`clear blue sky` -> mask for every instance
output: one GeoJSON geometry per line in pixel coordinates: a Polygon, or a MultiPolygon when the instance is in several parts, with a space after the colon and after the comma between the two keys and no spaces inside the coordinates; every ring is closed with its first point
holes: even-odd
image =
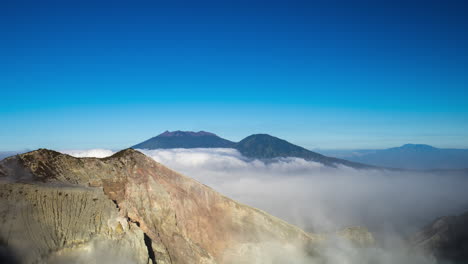
{"type": "Polygon", "coordinates": [[[56,149],[119,148],[127,147],[167,130],[208,130],[233,141],[253,133],[268,133],[310,148],[383,148],[409,143],[424,143],[442,147],[468,147],[468,6],[462,1],[178,1],[7,1],[0,2],[0,151],[44,147],[56,149]]]}

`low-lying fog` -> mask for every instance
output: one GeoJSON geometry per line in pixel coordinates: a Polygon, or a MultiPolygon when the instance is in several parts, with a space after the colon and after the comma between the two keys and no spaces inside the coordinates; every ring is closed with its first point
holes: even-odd
{"type": "MultiPolygon", "coordinates": [[[[430,173],[399,171],[358,170],[347,167],[330,168],[317,163],[295,158],[283,158],[267,163],[257,160],[250,160],[243,157],[235,149],[170,149],[166,150],[139,150],[157,161],[175,170],[193,178],[238,201],[266,211],[308,231],[319,232],[334,230],[347,226],[364,226],[373,232],[381,245],[389,244],[399,241],[440,216],[455,214],[468,210],[468,177],[446,173],[430,173]]],[[[89,151],[63,151],[76,156],[107,156],[113,153],[107,150],[91,150],[89,151]]]]}

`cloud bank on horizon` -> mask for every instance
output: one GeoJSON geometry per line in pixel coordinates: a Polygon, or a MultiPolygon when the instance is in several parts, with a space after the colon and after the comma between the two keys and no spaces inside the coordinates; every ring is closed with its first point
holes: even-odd
{"type": "Polygon", "coordinates": [[[66,154],[76,157],[89,157],[102,158],[110,156],[114,154],[115,152],[111,150],[105,149],[89,149],[85,150],[60,150],[60,152],[66,154]]]}

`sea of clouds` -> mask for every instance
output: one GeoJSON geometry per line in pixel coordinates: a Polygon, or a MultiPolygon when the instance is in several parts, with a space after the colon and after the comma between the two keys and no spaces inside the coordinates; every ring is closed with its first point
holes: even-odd
{"type": "MultiPolygon", "coordinates": [[[[468,210],[468,193],[466,189],[468,178],[447,172],[432,172],[373,170],[360,170],[343,166],[331,167],[298,158],[283,158],[267,161],[254,160],[243,157],[236,149],[161,149],[159,150],[139,150],[148,156],[168,167],[211,187],[223,194],[238,201],[263,210],[311,232],[320,232],[335,231],[347,226],[364,226],[373,232],[382,248],[398,248],[408,236],[440,216],[457,214],[468,210]]],[[[101,149],[84,151],[62,151],[74,156],[85,157],[103,157],[111,155],[113,151],[101,149]]],[[[381,251],[388,255],[389,262],[379,263],[391,263],[391,259],[401,255],[388,251],[381,251]]],[[[339,263],[355,263],[350,256],[346,255],[351,261],[339,263]]],[[[419,262],[413,258],[407,262],[419,262]]]]}

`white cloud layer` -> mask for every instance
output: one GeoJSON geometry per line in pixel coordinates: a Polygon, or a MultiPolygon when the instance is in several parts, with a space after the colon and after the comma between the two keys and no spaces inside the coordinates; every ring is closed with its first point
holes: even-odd
{"type": "MultiPolygon", "coordinates": [[[[336,168],[326,167],[319,163],[306,161],[299,158],[283,158],[270,162],[244,158],[236,149],[199,149],[179,149],[139,150],[157,161],[169,167],[212,187],[225,195],[242,202],[264,210],[308,230],[334,229],[351,225],[364,225],[375,231],[398,231],[405,233],[411,232],[439,216],[458,213],[462,210],[468,210],[468,195],[465,191],[468,181],[468,177],[412,172],[401,172],[370,170],[358,170],[343,166],[336,168]]],[[[104,149],[91,149],[89,150],[67,150],[61,152],[78,157],[108,157],[116,152],[104,149]]]]}
{"type": "Polygon", "coordinates": [[[115,152],[111,150],[105,149],[90,149],[86,150],[62,150],[59,152],[66,154],[76,157],[91,157],[102,158],[110,156],[114,154],[115,152]]]}

